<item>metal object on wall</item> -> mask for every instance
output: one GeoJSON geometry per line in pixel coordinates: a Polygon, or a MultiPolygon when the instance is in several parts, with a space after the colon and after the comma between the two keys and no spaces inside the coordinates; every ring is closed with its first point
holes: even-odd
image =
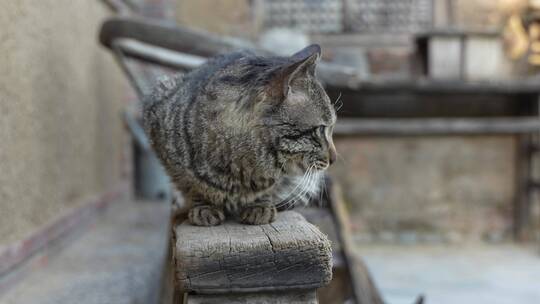
{"type": "Polygon", "coordinates": [[[509,79],[513,76],[511,70],[510,62],[505,58],[499,33],[494,31],[461,31],[448,30],[444,31],[433,31],[422,33],[416,36],[416,44],[420,61],[424,64],[425,73],[428,77],[439,80],[456,80],[477,81],[481,80],[488,81],[509,79]]]}
{"type": "Polygon", "coordinates": [[[170,200],[171,196],[171,185],[170,180],[163,167],[155,155],[152,150],[145,151],[144,149],[135,143],[134,146],[134,162],[135,174],[134,178],[135,182],[135,193],[137,197],[141,199],[164,200],[170,200]]]}
{"type": "Polygon", "coordinates": [[[264,0],[263,4],[265,9],[263,25],[267,28],[286,27],[293,28],[310,33],[333,33],[346,32],[369,33],[415,33],[432,25],[433,13],[433,7],[432,0],[321,0],[317,1],[303,0],[264,0]]]}
{"type": "Polygon", "coordinates": [[[305,32],[316,33],[334,33],[343,31],[343,0],[324,0],[320,1],[298,0],[267,0],[263,1],[264,9],[264,19],[263,23],[266,28],[277,28],[284,27],[297,29],[305,32]]]}
{"type": "Polygon", "coordinates": [[[402,0],[398,1],[390,0],[345,0],[346,6],[345,14],[346,20],[346,28],[353,32],[376,33],[386,32],[395,33],[414,33],[430,27],[432,23],[432,0],[402,0]]]}
{"type": "Polygon", "coordinates": [[[140,199],[161,200],[169,200],[171,197],[170,180],[163,167],[155,155],[151,147],[147,137],[140,123],[134,115],[129,111],[124,112],[124,120],[133,138],[134,161],[134,185],[136,197],[140,199]]]}

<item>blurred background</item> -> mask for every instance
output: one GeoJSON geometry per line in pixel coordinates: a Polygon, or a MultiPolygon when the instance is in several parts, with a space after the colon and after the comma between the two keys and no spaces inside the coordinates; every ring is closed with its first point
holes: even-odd
{"type": "MultiPolygon", "coordinates": [[[[540,88],[540,0],[147,0],[113,1],[24,0],[3,2],[0,11],[0,279],[0,302],[15,303],[28,291],[20,286],[26,279],[40,282],[50,274],[42,272],[70,243],[77,243],[84,231],[99,231],[99,239],[108,233],[98,230],[104,209],[145,209],[132,217],[145,241],[167,234],[158,224],[168,217],[168,208],[147,203],[142,207],[132,207],[133,198],[147,187],[152,191],[164,183],[149,186],[136,173],[152,164],[132,142],[136,132],[122,113],[137,103],[137,95],[123,69],[97,40],[102,23],[124,9],[167,24],[206,31],[217,37],[232,37],[256,47],[286,56],[311,43],[320,43],[327,68],[321,75],[332,100],[341,100],[335,138],[339,159],[329,172],[347,214],[347,227],[355,254],[364,258],[387,303],[411,303],[416,294],[425,293],[429,303],[538,303],[540,299],[540,216],[538,166],[536,159],[540,155],[538,103],[540,88]]],[[[152,200],[169,198],[168,192],[153,194],[152,200]]],[[[141,250],[141,260],[160,258],[141,250]]],[[[66,284],[58,277],[50,289],[66,284]]],[[[122,221],[114,218],[107,222],[112,227],[122,221]]],[[[154,76],[157,71],[138,70],[154,76]]]]}

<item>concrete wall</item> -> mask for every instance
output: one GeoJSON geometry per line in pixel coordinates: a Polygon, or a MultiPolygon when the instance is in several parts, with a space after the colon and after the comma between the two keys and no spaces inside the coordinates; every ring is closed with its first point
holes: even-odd
{"type": "Polygon", "coordinates": [[[336,146],[340,157],[331,172],[342,186],[357,240],[399,241],[437,241],[498,240],[508,238],[511,231],[515,168],[515,141],[511,136],[482,136],[464,137],[452,136],[448,137],[422,137],[336,138],[336,146]]]}
{"type": "Polygon", "coordinates": [[[453,0],[452,4],[453,6],[454,24],[457,28],[461,28],[475,30],[481,30],[486,29],[490,30],[499,29],[505,24],[506,18],[512,14],[525,10],[528,5],[528,0],[453,0]]]}
{"type": "Polygon", "coordinates": [[[249,0],[229,0],[225,1],[205,0],[176,0],[176,19],[179,24],[202,29],[211,32],[225,35],[248,38],[254,38],[259,29],[259,27],[255,13],[251,8],[249,0]]]}
{"type": "Polygon", "coordinates": [[[0,105],[0,246],[22,238],[51,221],[59,215],[80,204],[89,196],[103,192],[119,180],[121,173],[121,151],[126,139],[119,116],[127,87],[119,69],[109,54],[98,46],[96,35],[101,22],[108,16],[108,10],[100,1],[74,0],[19,0],[15,1],[3,1],[0,11],[0,105]]]}

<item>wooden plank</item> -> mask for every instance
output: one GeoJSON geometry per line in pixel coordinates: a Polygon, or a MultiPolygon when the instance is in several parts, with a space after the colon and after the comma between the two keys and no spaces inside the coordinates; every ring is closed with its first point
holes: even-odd
{"type": "MultiPolygon", "coordinates": [[[[150,63],[183,71],[189,71],[205,63],[207,57],[174,51],[169,49],[157,46],[137,40],[129,38],[118,38],[112,44],[121,50],[124,56],[130,57],[150,63]]],[[[318,75],[320,80],[325,83],[356,83],[363,78],[360,72],[356,69],[351,67],[347,67],[321,62],[318,67],[318,75]]]]}
{"type": "Polygon", "coordinates": [[[519,134],[540,132],[540,119],[533,117],[528,118],[472,118],[466,119],[432,118],[420,119],[406,118],[384,119],[339,119],[334,130],[334,135],[423,135],[473,134],[519,134]]]}
{"type": "Polygon", "coordinates": [[[341,244],[338,237],[336,228],[336,223],[334,222],[334,218],[329,209],[324,207],[319,208],[313,207],[306,207],[302,208],[296,208],[294,209],[305,217],[307,221],[313,224],[319,228],[329,239],[332,245],[333,267],[347,267],[344,264],[342,251],[341,244]]]}
{"type": "Polygon", "coordinates": [[[346,90],[326,90],[332,101],[340,100],[338,115],[342,118],[374,119],[385,118],[493,118],[512,117],[529,115],[528,111],[523,113],[523,108],[537,103],[537,94],[529,94],[510,95],[502,94],[486,94],[428,93],[424,94],[406,93],[356,91],[346,90]]]}
{"type": "Polygon", "coordinates": [[[225,303],[230,304],[317,304],[317,300],[315,291],[294,291],[292,292],[256,293],[240,294],[214,295],[188,295],[187,298],[186,304],[221,304],[225,303]]]}
{"type": "Polygon", "coordinates": [[[299,289],[313,289],[327,284],[331,279],[332,259],[330,243],[325,235],[296,212],[288,211],[279,213],[276,221],[270,224],[257,226],[245,225],[230,221],[222,225],[213,227],[199,227],[183,223],[173,228],[175,240],[174,257],[176,263],[176,288],[185,291],[209,294],[235,292],[248,292],[299,289]]]}
{"type": "Polygon", "coordinates": [[[111,48],[115,40],[122,38],[131,38],[145,43],[175,51],[202,56],[212,56],[224,52],[245,48],[254,48],[254,45],[247,41],[228,37],[223,37],[203,31],[186,27],[181,27],[174,24],[162,22],[146,18],[115,17],[108,20],[102,25],[99,38],[101,43],[105,46],[111,48]]]}
{"type": "Polygon", "coordinates": [[[347,81],[342,81],[347,77],[338,75],[334,71],[335,81],[328,77],[329,81],[324,84],[335,90],[344,89],[350,89],[362,91],[373,91],[389,93],[401,93],[405,92],[422,93],[456,94],[460,93],[481,94],[501,94],[540,93],[540,87],[537,80],[533,79],[505,80],[475,81],[453,80],[438,80],[422,78],[416,79],[389,79],[381,77],[374,77],[367,79],[347,79],[347,81]]]}
{"type": "Polygon", "coordinates": [[[343,249],[352,288],[352,293],[357,304],[384,304],[382,297],[369,271],[362,258],[353,254],[353,243],[351,239],[351,235],[349,219],[341,189],[337,183],[330,183],[330,206],[333,214],[338,225],[338,232],[339,240],[343,249]]]}
{"type": "Polygon", "coordinates": [[[531,171],[531,156],[530,151],[531,135],[522,135],[517,138],[516,145],[516,155],[515,164],[516,168],[515,183],[516,187],[513,210],[514,219],[513,228],[514,238],[519,241],[525,241],[528,237],[527,232],[530,216],[530,191],[531,171]]]}
{"type": "MultiPolygon", "coordinates": [[[[144,19],[122,18],[116,18],[108,21],[103,25],[100,36],[101,43],[109,48],[116,47],[120,48],[124,55],[151,63],[185,71],[195,68],[204,62],[207,57],[230,51],[241,49],[250,49],[263,55],[272,55],[269,51],[258,48],[254,45],[242,40],[218,37],[212,34],[188,28],[169,25],[144,19]]],[[[319,76],[323,82],[343,84],[360,82],[363,78],[355,68],[320,62],[319,67],[319,76]]]]}
{"type": "Polygon", "coordinates": [[[173,51],[136,40],[127,38],[122,38],[115,40],[114,45],[121,49],[124,54],[130,57],[139,59],[144,61],[169,67],[183,71],[191,70],[206,62],[206,58],[198,56],[173,51]]]}

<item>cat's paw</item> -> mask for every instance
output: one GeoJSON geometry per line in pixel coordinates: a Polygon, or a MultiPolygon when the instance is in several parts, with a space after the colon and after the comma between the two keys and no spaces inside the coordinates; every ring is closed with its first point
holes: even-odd
{"type": "Polygon", "coordinates": [[[192,225],[201,226],[215,226],[221,224],[225,219],[225,215],[222,209],[213,206],[207,205],[202,205],[198,206],[195,206],[190,209],[188,213],[188,219],[192,225]]]}
{"type": "Polygon", "coordinates": [[[273,222],[275,219],[277,211],[273,205],[268,206],[260,205],[253,206],[248,206],[243,209],[240,215],[240,219],[242,223],[247,224],[254,225],[258,225],[267,224],[273,222]]]}

